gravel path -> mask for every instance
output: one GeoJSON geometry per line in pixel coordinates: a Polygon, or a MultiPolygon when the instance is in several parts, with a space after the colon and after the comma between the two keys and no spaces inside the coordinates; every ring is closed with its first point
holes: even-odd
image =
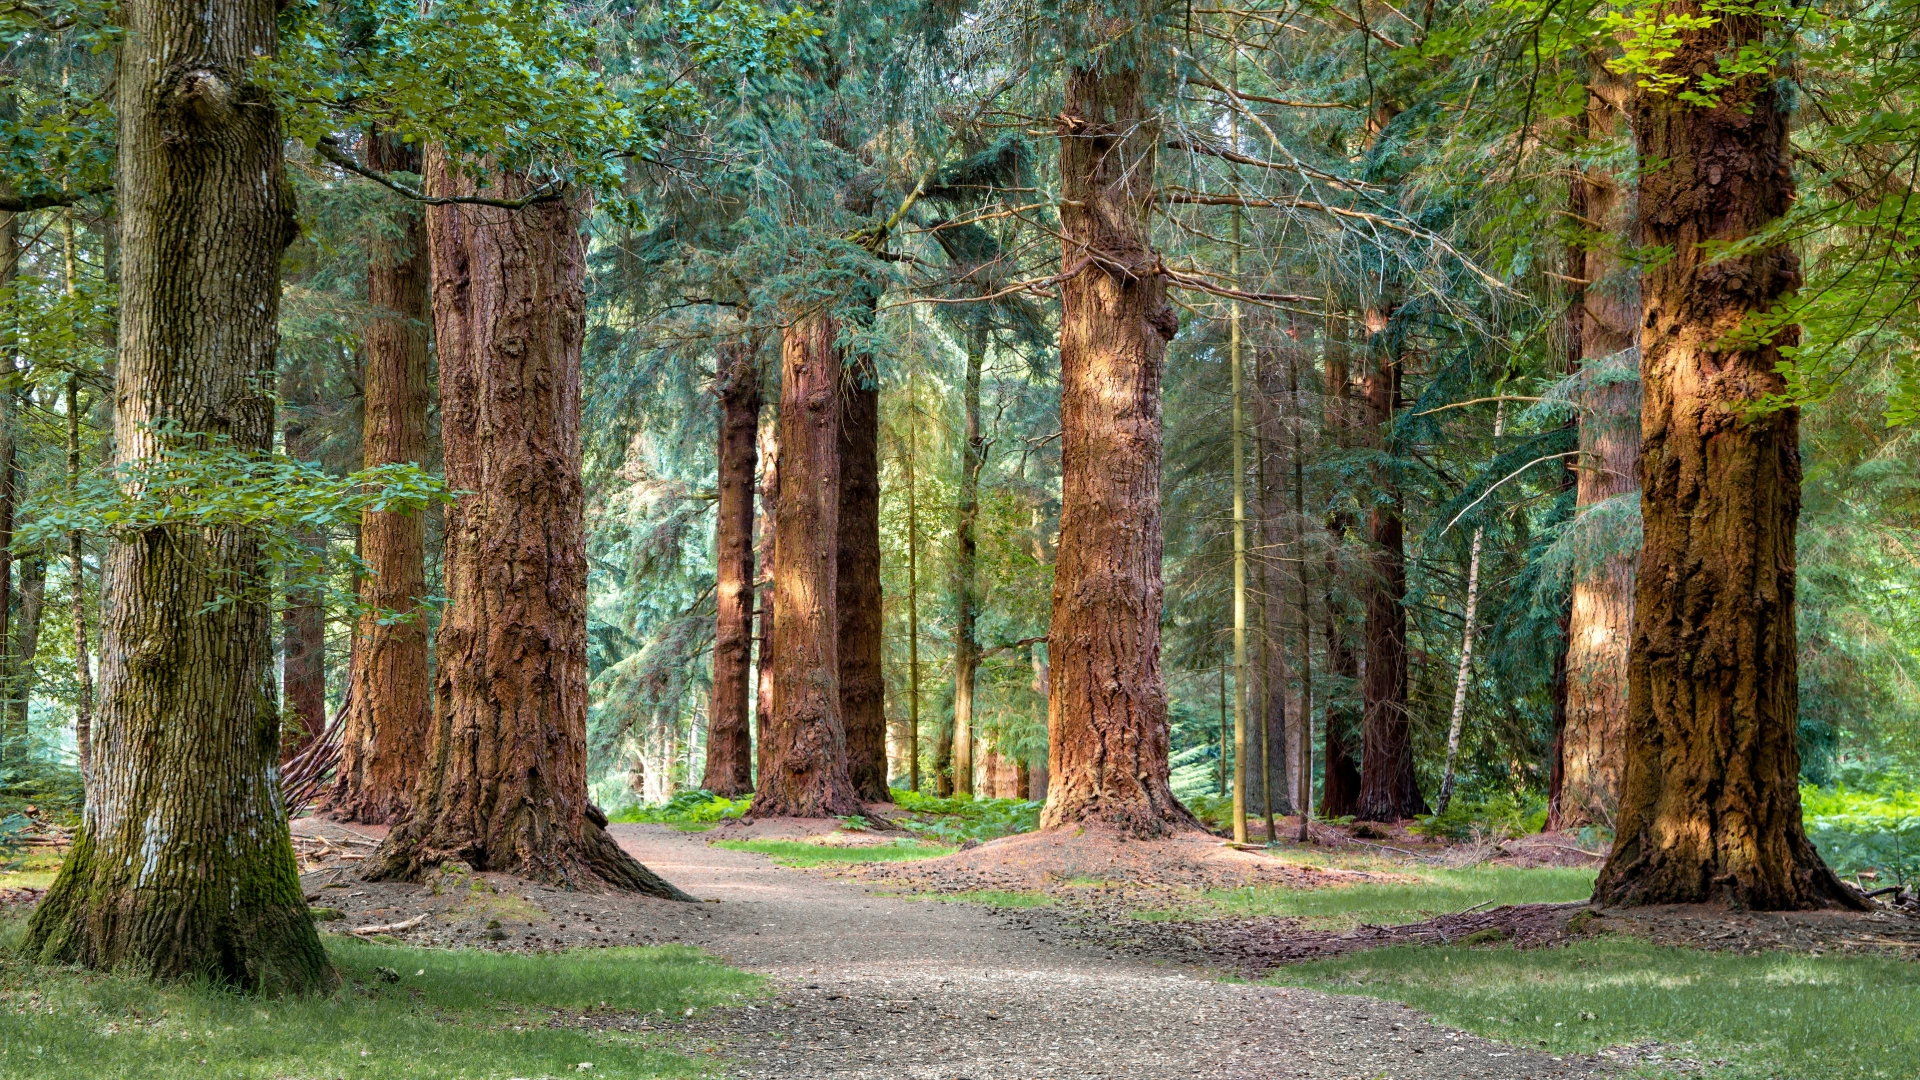
{"type": "Polygon", "coordinates": [[[1512,1080],[1597,1076],[1613,1071],[1593,1058],[1558,1059],[1446,1029],[1399,1005],[1305,991],[1212,981],[1204,973],[1048,939],[976,904],[906,901],[870,895],[850,881],[775,866],[759,855],[707,847],[702,837],[649,825],[615,825],[611,831],[627,850],[685,890],[722,903],[683,909],[679,938],[771,978],[776,999],[752,1008],[722,1010],[697,1020],[689,1034],[733,1059],[732,1077],[867,1080],[1129,1080],[1310,1078],[1320,1080],[1512,1080]]]}

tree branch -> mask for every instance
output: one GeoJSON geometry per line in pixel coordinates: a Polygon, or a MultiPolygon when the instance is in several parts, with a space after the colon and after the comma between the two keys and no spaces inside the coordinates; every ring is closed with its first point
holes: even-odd
{"type": "Polygon", "coordinates": [[[111,185],[87,189],[54,191],[29,196],[0,195],[0,213],[21,213],[50,208],[72,206],[87,198],[111,193],[113,189],[111,185]]]}
{"type": "Polygon", "coordinates": [[[427,205],[478,205],[517,210],[536,204],[560,200],[564,181],[555,179],[519,199],[497,199],[478,196],[432,196],[361,165],[341,149],[335,140],[329,137],[320,140],[315,147],[316,152],[324,159],[352,173],[377,183],[412,201],[427,205]]]}

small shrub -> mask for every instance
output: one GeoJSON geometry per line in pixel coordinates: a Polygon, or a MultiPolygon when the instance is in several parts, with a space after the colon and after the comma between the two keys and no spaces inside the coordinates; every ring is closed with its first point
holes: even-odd
{"type": "Polygon", "coordinates": [[[1530,794],[1520,797],[1504,792],[1480,798],[1456,797],[1444,813],[1419,818],[1411,830],[1417,834],[1437,839],[1466,840],[1482,837],[1497,839],[1509,839],[1540,832],[1545,827],[1547,808],[1544,800],[1530,794]]]}
{"type": "Polygon", "coordinates": [[[896,821],[903,828],[925,839],[956,847],[968,841],[984,841],[1031,831],[1037,828],[1042,803],[1015,799],[981,799],[966,795],[938,797],[903,789],[892,789],[895,806],[906,813],[896,821]]]}
{"type": "Polygon", "coordinates": [[[664,804],[630,807],[610,816],[611,821],[625,823],[699,824],[739,818],[751,808],[751,798],[731,799],[700,789],[681,791],[664,804]]]}

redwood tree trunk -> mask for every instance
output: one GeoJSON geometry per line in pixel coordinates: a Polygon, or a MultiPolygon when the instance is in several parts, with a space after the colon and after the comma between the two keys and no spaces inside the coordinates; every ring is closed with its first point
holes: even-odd
{"type": "Polygon", "coordinates": [[[840,706],[846,737],[849,778],[860,797],[869,802],[891,802],[886,754],[885,679],[882,659],[883,621],[880,569],[879,400],[877,377],[871,358],[863,357],[842,374],[839,453],[841,473],[836,580],[840,706]]]}
{"type": "MultiPolygon", "coordinates": [[[[1363,737],[1360,792],[1355,815],[1363,820],[1396,821],[1427,811],[1415,778],[1409,707],[1404,533],[1392,481],[1381,475],[1368,519],[1371,564],[1365,587],[1365,626],[1366,660],[1363,687],[1363,737]]],[[[1385,314],[1368,313],[1372,362],[1364,383],[1369,425],[1379,440],[1388,439],[1399,395],[1399,366],[1389,350],[1380,344],[1386,328],[1385,314]]]]}
{"type": "Polygon", "coordinates": [[[1163,603],[1160,479],[1162,444],[1160,389],[1165,349],[1178,327],[1148,234],[1158,124],[1145,99],[1140,69],[1094,59],[1095,66],[1070,68],[1059,122],[1063,247],[1061,338],[1062,503],[1050,633],[1050,783],[1041,826],[1051,829],[1095,822],[1137,835],[1158,835],[1199,825],[1169,786],[1167,700],[1160,664],[1160,621],[1163,603]]]}
{"type": "MultiPolygon", "coordinates": [[[[447,485],[460,494],[447,517],[445,576],[449,605],[439,633],[435,707],[423,779],[408,815],[366,866],[369,879],[414,879],[447,860],[545,882],[576,886],[595,880],[672,899],[686,897],[624,853],[604,831],[604,818],[589,802],[586,783],[587,656],[586,587],[580,429],[585,256],[580,202],[570,197],[514,210],[461,204],[432,207],[427,211],[447,485]]],[[[442,194],[475,194],[476,182],[442,152],[430,147],[424,175],[431,191],[442,194]]],[[[509,171],[486,190],[495,197],[513,198],[533,188],[534,181],[509,171]]]]}
{"type": "MultiPolygon", "coordinates": [[[[239,528],[202,529],[155,528],[114,538],[105,557],[101,702],[93,734],[93,769],[83,824],[52,888],[33,914],[24,951],[43,962],[137,971],[157,977],[206,977],[275,993],[324,989],[335,979],[303,899],[275,773],[279,740],[270,612],[259,596],[268,579],[257,535],[239,528]],[[215,603],[236,581],[252,586],[215,603]]],[[[119,165],[116,192],[124,233],[114,439],[117,463],[137,466],[161,450],[158,421],[173,421],[183,432],[225,436],[241,452],[271,448],[280,255],[296,233],[278,118],[269,94],[246,81],[258,58],[276,51],[275,5],[267,0],[239,0],[210,7],[177,0],[132,0],[120,9],[127,29],[117,87],[119,165]]]]}
{"type": "MultiPolygon", "coordinates": [[[[1335,553],[1331,549],[1327,556],[1327,591],[1323,604],[1326,616],[1327,670],[1339,692],[1329,691],[1323,714],[1323,787],[1319,812],[1323,817],[1344,817],[1356,813],[1360,786],[1358,731],[1361,723],[1348,703],[1358,682],[1359,661],[1347,637],[1346,620],[1332,588],[1341,577],[1335,553]]],[[[1344,320],[1329,320],[1326,347],[1326,430],[1336,447],[1346,446],[1352,424],[1348,356],[1344,320]]],[[[1336,545],[1342,542],[1352,522],[1345,514],[1336,513],[1328,519],[1328,533],[1336,545]]]]}
{"type": "Polygon", "coordinates": [[[754,499],[760,396],[754,348],[744,340],[721,346],[718,365],[718,504],[716,510],[717,611],[705,770],[702,787],[732,799],[752,792],[752,741],[749,723],[754,575],[754,499]]]}
{"type": "Polygon", "coordinates": [[[818,311],[797,318],[783,333],[781,398],[779,424],[780,476],[774,559],[774,634],[777,645],[772,664],[772,713],[763,738],[764,756],[754,800],[754,814],[824,818],[865,812],[850,777],[840,693],[838,594],[842,359],[837,321],[818,311]]]}
{"type": "MultiPolygon", "coordinates": [[[[1587,282],[1580,287],[1577,340],[1583,381],[1580,399],[1576,505],[1580,509],[1639,490],[1639,383],[1609,373],[1638,342],[1639,270],[1625,264],[1618,248],[1630,237],[1631,196],[1609,172],[1590,168],[1577,175],[1570,187],[1571,212],[1608,240],[1583,246],[1572,276],[1587,282]]],[[[1627,719],[1628,660],[1637,551],[1624,551],[1607,558],[1593,573],[1576,576],[1572,586],[1567,644],[1565,724],[1559,735],[1559,785],[1550,825],[1559,829],[1615,823],[1627,719]]],[[[1595,59],[1588,82],[1588,107],[1585,118],[1590,139],[1605,140],[1623,132],[1630,83],[1595,59]]]]}
{"type": "MultiPolygon", "coordinates": [[[[1785,246],[1711,264],[1701,244],[1742,240],[1787,210],[1793,198],[1785,110],[1769,74],[1736,80],[1710,110],[1644,91],[1636,95],[1634,125],[1641,162],[1662,164],[1640,178],[1640,243],[1665,247],[1672,257],[1646,271],[1642,309],[1643,444],[1645,545],[1638,574],[1629,676],[1625,771],[1615,845],[1596,885],[1596,900],[1616,904],[1723,902],[1758,910],[1865,904],[1827,868],[1803,832],[1798,785],[1796,647],[1794,615],[1795,532],[1801,483],[1795,411],[1750,416],[1746,409],[1759,395],[1782,391],[1778,349],[1796,338],[1790,331],[1757,348],[1727,347],[1722,340],[1753,311],[1767,309],[1798,283],[1797,259],[1785,246]]],[[[1722,49],[1760,40],[1759,17],[1721,14],[1719,26],[1685,34],[1664,69],[1685,76],[1712,66],[1722,49]]],[[[1698,15],[1698,6],[1682,2],[1674,12],[1698,15]]]]}
{"type": "Polygon", "coordinates": [[[984,446],[980,422],[980,394],[986,339],[984,318],[977,314],[968,332],[962,398],[963,420],[962,466],[955,519],[955,623],[953,648],[954,716],[951,759],[954,792],[968,794],[973,793],[973,708],[980,652],[977,636],[978,579],[977,530],[980,476],[984,465],[984,446]]]}
{"type": "MultiPolygon", "coordinates": [[[[358,621],[351,657],[341,753],[328,812],[339,820],[379,824],[396,822],[406,814],[425,759],[431,712],[424,517],[416,513],[366,511],[360,521],[360,555],[370,571],[360,582],[360,599],[369,612],[358,621]]],[[[365,331],[363,466],[425,462],[427,453],[429,278],[428,247],[424,223],[416,210],[396,209],[387,229],[374,229],[369,238],[368,300],[374,314],[365,331]]],[[[383,172],[421,172],[419,150],[392,135],[376,134],[368,140],[368,163],[383,172]]]]}

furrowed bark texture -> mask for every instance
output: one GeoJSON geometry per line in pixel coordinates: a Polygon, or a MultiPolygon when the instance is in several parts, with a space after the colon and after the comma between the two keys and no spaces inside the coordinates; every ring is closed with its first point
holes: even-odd
{"type": "MultiPolygon", "coordinates": [[[[423,779],[410,810],[365,868],[368,879],[413,880],[447,860],[568,887],[594,882],[679,900],[687,897],[624,853],[604,831],[605,820],[589,802],[586,784],[586,588],[580,431],[584,253],[581,207],[570,198],[514,210],[468,205],[435,206],[427,212],[434,317],[441,378],[444,458],[448,487],[462,493],[448,513],[445,570],[449,606],[439,632],[435,706],[423,779]]],[[[475,183],[437,148],[428,149],[424,176],[435,194],[475,194],[475,183]]],[[[534,186],[525,176],[506,172],[488,193],[511,199],[534,186]]]]}
{"type": "MultiPolygon", "coordinates": [[[[1775,368],[1787,334],[1760,348],[1734,349],[1722,343],[1750,312],[1768,308],[1798,283],[1798,262],[1786,247],[1710,264],[1701,243],[1743,239],[1785,211],[1793,200],[1785,109],[1768,77],[1748,77],[1723,90],[1720,106],[1704,109],[1665,95],[1637,94],[1634,123],[1641,161],[1667,163],[1643,175],[1638,207],[1641,243],[1664,245],[1673,256],[1645,273],[1642,320],[1644,546],[1636,586],[1624,781],[1615,845],[1596,883],[1595,899],[1616,905],[1721,901],[1758,910],[1865,904],[1827,868],[1803,832],[1798,787],[1796,648],[1794,616],[1795,530],[1800,486],[1796,413],[1788,410],[1749,419],[1744,408],[1761,395],[1783,389],[1775,368]]],[[[1684,74],[1710,67],[1722,47],[1759,40],[1759,18],[1722,15],[1720,27],[1684,35],[1666,69],[1684,74]]]]}
{"type": "Polygon", "coordinates": [[[1042,828],[1098,823],[1148,837],[1198,825],[1169,788],[1167,699],[1160,666],[1160,620],[1163,602],[1160,479],[1162,444],[1160,387],[1166,346],[1178,329],[1146,230],[1159,128],[1144,100],[1139,70],[1070,69],[1060,122],[1063,252],[1061,343],[1062,505],[1050,632],[1049,787],[1042,828]]]}
{"type": "MultiPolygon", "coordinates": [[[[1390,503],[1376,500],[1368,515],[1371,563],[1365,590],[1366,661],[1363,686],[1363,737],[1360,790],[1356,816],[1363,820],[1396,821],[1427,812],[1415,779],[1409,707],[1404,532],[1395,492],[1390,503]]],[[[1365,394],[1370,428],[1384,441],[1391,427],[1399,396],[1399,365],[1376,340],[1365,382],[1365,394]]],[[[1385,334],[1385,314],[1369,312],[1369,326],[1377,340],[1385,334]]]]}
{"type": "Polygon", "coordinates": [[[849,778],[860,798],[872,802],[891,802],[886,755],[885,678],[882,664],[883,622],[880,572],[879,393],[876,373],[870,357],[861,357],[842,373],[838,456],[841,472],[836,583],[840,707],[846,737],[849,778]]]}
{"type": "MultiPolygon", "coordinates": [[[[1637,551],[1622,551],[1604,560],[1593,573],[1577,575],[1572,586],[1567,640],[1565,724],[1559,739],[1559,787],[1549,825],[1559,830],[1613,824],[1618,803],[1627,718],[1628,663],[1637,551]]],[[[1582,365],[1576,505],[1581,509],[1638,491],[1640,480],[1640,385],[1616,374],[1638,341],[1639,271],[1625,264],[1617,249],[1604,242],[1584,248],[1571,276],[1585,280],[1577,310],[1577,346],[1582,365]]],[[[1633,213],[1631,193],[1605,170],[1586,169],[1570,184],[1571,211],[1616,244],[1626,243],[1633,213]]],[[[1590,138],[1606,139],[1625,132],[1629,81],[1595,61],[1588,83],[1587,127],[1590,138]]]]}
{"type": "MultiPolygon", "coordinates": [[[[382,824],[404,817],[424,764],[431,719],[430,646],[425,607],[425,521],[421,514],[366,511],[360,522],[361,557],[370,571],[360,582],[360,598],[370,612],[359,620],[351,657],[341,756],[328,810],[338,820],[382,824]]],[[[429,284],[428,246],[423,218],[413,209],[397,209],[385,229],[375,229],[369,239],[368,300],[374,315],[365,330],[363,466],[426,462],[427,451],[429,284]]],[[[381,172],[422,172],[420,152],[393,135],[377,134],[368,140],[368,164],[381,172]]]]}
{"type": "Polygon", "coordinates": [[[837,321],[819,311],[798,317],[783,333],[779,429],[780,485],[775,524],[772,714],[763,737],[764,758],[752,809],[759,816],[827,817],[865,812],[851,781],[840,694],[838,594],[842,359],[837,321]]]}
{"type": "Polygon", "coordinates": [[[718,395],[718,502],[716,513],[717,614],[705,770],[701,786],[717,794],[736,798],[752,792],[752,743],[749,717],[754,579],[754,490],[761,400],[753,347],[745,341],[728,343],[719,350],[718,395]]]}
{"type": "MultiPolygon", "coordinates": [[[[24,951],[42,962],[127,969],[162,978],[203,976],[274,994],[324,989],[336,981],[302,896],[276,774],[280,730],[272,674],[273,638],[258,537],[242,529],[155,529],[114,539],[105,557],[102,695],[93,733],[93,776],[81,829],[52,888],[32,916],[24,951]]],[[[251,63],[276,49],[275,6],[268,0],[241,0],[212,7],[175,0],[133,0],[121,9],[127,30],[118,83],[118,197],[124,253],[113,443],[121,464],[151,458],[160,448],[154,421],[174,421],[183,432],[224,435],[241,451],[266,451],[271,445],[280,258],[296,232],[278,117],[267,92],[246,82],[251,63]]]]}

